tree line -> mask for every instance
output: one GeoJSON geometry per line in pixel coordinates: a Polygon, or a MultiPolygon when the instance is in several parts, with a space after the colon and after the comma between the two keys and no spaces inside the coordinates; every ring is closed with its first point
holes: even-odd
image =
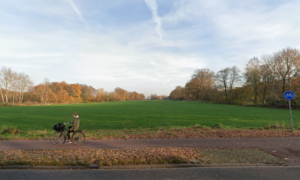
{"type": "Polygon", "coordinates": [[[146,99],[149,100],[169,100],[169,96],[167,95],[156,95],[156,92],[155,94],[151,94],[149,97],[148,95],[146,99]]]}
{"type": "Polygon", "coordinates": [[[144,94],[138,93],[134,91],[132,92],[126,90],[119,87],[115,88],[114,91],[110,92],[106,91],[102,88],[96,89],[94,87],[84,84],[69,84],[63,81],[61,82],[51,82],[46,78],[43,83],[34,86],[28,75],[24,73],[18,73],[4,66],[0,70],[0,102],[3,104],[10,104],[12,105],[26,103],[70,103],[93,102],[123,101],[128,100],[140,100],[145,99],[144,94]]]}
{"type": "Polygon", "coordinates": [[[189,100],[219,102],[229,104],[239,104],[244,105],[250,102],[256,105],[274,105],[284,103],[283,98],[283,93],[288,90],[295,92],[296,98],[292,101],[294,105],[300,104],[300,98],[296,95],[300,93],[300,53],[299,49],[288,47],[271,54],[265,54],[260,57],[262,58],[255,57],[251,58],[246,65],[244,73],[242,72],[235,66],[231,67],[227,67],[216,72],[216,73],[208,69],[197,69],[191,77],[191,79],[186,83],[184,87],[178,85],[170,94],[170,99],[175,100],[189,100]]]}

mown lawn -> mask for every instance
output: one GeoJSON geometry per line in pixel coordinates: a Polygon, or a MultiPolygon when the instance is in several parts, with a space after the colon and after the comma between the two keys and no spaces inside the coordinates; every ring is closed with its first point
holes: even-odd
{"type": "MultiPolygon", "coordinates": [[[[169,101],[123,101],[119,102],[76,104],[52,105],[34,106],[0,107],[0,125],[8,124],[13,126],[17,126],[21,131],[48,130],[52,130],[55,123],[62,122],[67,122],[72,121],[72,113],[78,112],[81,122],[80,129],[89,130],[107,130],[148,128],[167,127],[175,127],[192,126],[196,124],[210,127],[218,123],[221,123],[228,128],[257,128],[264,127],[270,124],[280,123],[284,123],[286,127],[290,127],[290,117],[288,109],[275,109],[238,106],[191,102],[169,101]]],[[[293,110],[294,127],[300,126],[300,111],[293,110]]]]}

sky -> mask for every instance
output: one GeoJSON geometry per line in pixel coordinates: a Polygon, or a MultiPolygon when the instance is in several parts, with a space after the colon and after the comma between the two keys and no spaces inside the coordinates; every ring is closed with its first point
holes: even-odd
{"type": "Polygon", "coordinates": [[[117,87],[136,92],[143,93],[147,96],[151,94],[168,95],[177,86],[184,86],[196,69],[207,68],[215,72],[228,67],[236,66],[243,72],[246,64],[252,57],[260,57],[264,54],[271,54],[287,47],[300,48],[300,0],[251,0],[247,1],[233,0],[115,0],[111,1],[101,0],[0,0],[0,67],[5,66],[19,73],[23,72],[29,75],[35,85],[43,82],[46,77],[51,82],[59,82],[64,81],[70,84],[76,83],[90,85],[97,89],[102,88],[107,91],[112,91],[117,87]]]}

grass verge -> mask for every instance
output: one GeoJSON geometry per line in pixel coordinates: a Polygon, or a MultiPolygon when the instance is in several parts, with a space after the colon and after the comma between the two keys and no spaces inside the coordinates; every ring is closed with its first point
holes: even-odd
{"type": "MultiPolygon", "coordinates": [[[[131,130],[123,129],[125,130],[109,130],[89,131],[85,132],[87,140],[112,140],[123,139],[123,140],[130,139],[176,139],[199,138],[255,138],[278,137],[300,137],[300,131],[296,129],[293,133],[287,129],[279,129],[273,128],[267,129],[263,128],[259,129],[225,129],[213,127],[214,128],[204,127],[206,126],[201,127],[201,126],[197,124],[193,127],[169,128],[141,129],[131,130]]],[[[50,140],[51,136],[55,131],[42,130],[38,131],[20,132],[16,134],[0,134],[0,140],[50,140]]]]}

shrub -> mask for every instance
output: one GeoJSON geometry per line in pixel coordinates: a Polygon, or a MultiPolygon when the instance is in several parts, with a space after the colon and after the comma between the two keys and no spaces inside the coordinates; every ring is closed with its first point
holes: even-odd
{"type": "Polygon", "coordinates": [[[272,125],[272,123],[270,126],[270,124],[267,126],[263,128],[265,129],[285,129],[285,124],[283,123],[280,125],[277,121],[276,123],[272,125]]]}
{"type": "Polygon", "coordinates": [[[201,128],[201,125],[197,123],[197,124],[194,125],[195,128],[201,128]]]}
{"type": "Polygon", "coordinates": [[[2,134],[6,134],[7,133],[12,134],[16,134],[20,132],[20,130],[16,127],[9,125],[2,125],[0,131],[2,134]]]}
{"type": "Polygon", "coordinates": [[[224,125],[220,123],[217,123],[219,124],[215,124],[215,125],[211,127],[218,129],[223,129],[224,127],[224,125]]]}
{"type": "Polygon", "coordinates": [[[172,161],[171,159],[171,163],[176,164],[182,164],[187,163],[187,160],[179,156],[180,157],[175,157],[172,161]]]}
{"type": "Polygon", "coordinates": [[[122,125],[127,126],[125,125],[130,125],[132,123],[129,121],[124,121],[123,120],[122,125]]]}

